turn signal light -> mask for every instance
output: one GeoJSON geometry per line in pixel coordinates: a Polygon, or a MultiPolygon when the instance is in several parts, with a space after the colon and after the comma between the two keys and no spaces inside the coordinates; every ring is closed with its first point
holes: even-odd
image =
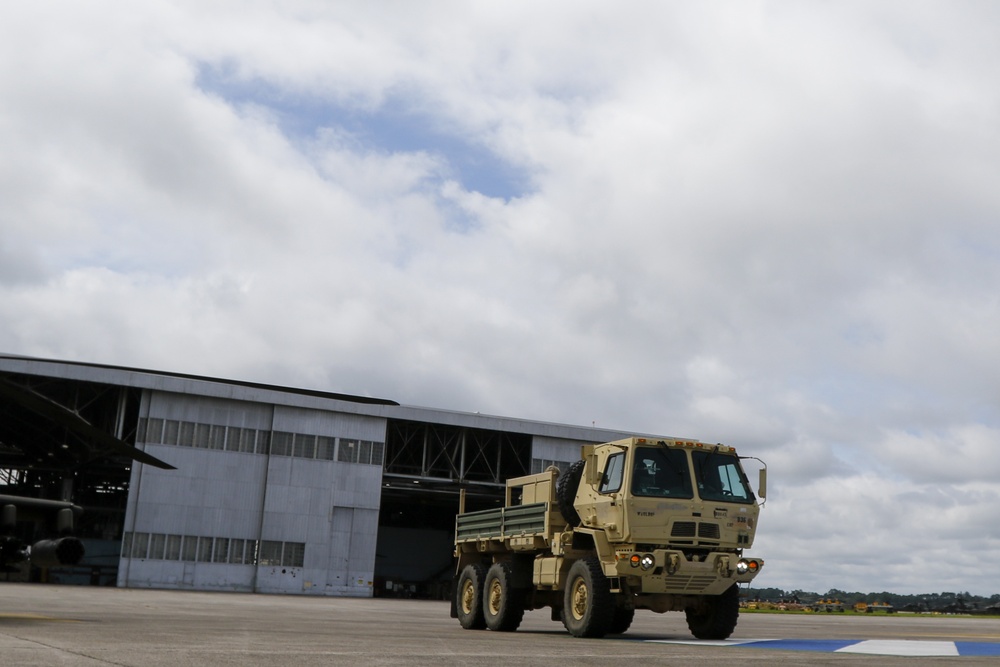
{"type": "Polygon", "coordinates": [[[756,560],[751,560],[741,559],[736,566],[736,570],[738,574],[744,574],[748,572],[755,573],[759,570],[761,563],[756,560]]]}

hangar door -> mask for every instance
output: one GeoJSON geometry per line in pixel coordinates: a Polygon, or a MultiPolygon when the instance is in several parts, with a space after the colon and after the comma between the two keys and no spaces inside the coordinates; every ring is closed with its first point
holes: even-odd
{"type": "Polygon", "coordinates": [[[467,511],[502,505],[506,479],[530,473],[532,436],[526,434],[390,419],[386,429],[386,443],[375,567],[375,594],[398,597],[446,597],[453,569],[452,544],[455,516],[458,512],[460,491],[465,490],[467,511]]]}

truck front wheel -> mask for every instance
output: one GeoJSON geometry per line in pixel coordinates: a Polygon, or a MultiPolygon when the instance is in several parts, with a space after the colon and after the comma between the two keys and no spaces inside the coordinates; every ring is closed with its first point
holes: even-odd
{"type": "Polygon", "coordinates": [[[737,585],[733,584],[729,589],[719,596],[708,597],[703,606],[696,608],[689,608],[685,610],[688,626],[694,637],[704,640],[723,640],[729,637],[737,625],[739,610],[739,590],[737,585]]]}
{"type": "Polygon", "coordinates": [[[522,621],[524,610],[521,592],[512,586],[513,568],[509,562],[502,561],[493,564],[489,569],[486,575],[483,599],[483,607],[486,626],[491,630],[508,632],[516,630],[522,621]]]}
{"type": "Polygon", "coordinates": [[[465,566],[460,574],[456,588],[456,610],[459,621],[464,629],[484,629],[486,625],[484,614],[483,596],[484,582],[487,572],[486,568],[482,564],[474,563],[465,566]]]}
{"type": "Polygon", "coordinates": [[[610,630],[614,612],[614,602],[608,581],[603,572],[599,559],[592,556],[574,562],[569,571],[564,595],[563,622],[568,631],[575,637],[602,637],[610,630]]]}
{"type": "Polygon", "coordinates": [[[634,618],[635,612],[634,607],[621,606],[617,606],[614,611],[613,618],[608,633],[611,634],[624,634],[629,628],[634,618]]]}

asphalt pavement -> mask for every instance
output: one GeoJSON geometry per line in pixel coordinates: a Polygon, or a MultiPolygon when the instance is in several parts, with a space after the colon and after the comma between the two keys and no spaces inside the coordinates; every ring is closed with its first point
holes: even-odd
{"type": "Polygon", "coordinates": [[[544,610],[528,612],[518,632],[466,631],[449,614],[449,604],[436,601],[279,596],[185,591],[167,591],[0,583],[0,664],[7,666],[93,666],[286,665],[465,665],[621,665],[708,665],[731,663],[747,665],[1000,665],[1000,619],[949,616],[877,615],[791,615],[744,613],[732,638],[726,642],[693,642],[681,613],[656,614],[639,611],[628,634],[598,640],[573,638],[544,610]]]}

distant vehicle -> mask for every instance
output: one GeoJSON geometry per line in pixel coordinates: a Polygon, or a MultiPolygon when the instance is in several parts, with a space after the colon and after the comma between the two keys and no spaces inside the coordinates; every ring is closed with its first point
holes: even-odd
{"type": "Polygon", "coordinates": [[[839,600],[831,599],[820,599],[811,606],[811,610],[815,612],[837,613],[841,613],[845,612],[845,604],[839,600]]]}
{"type": "MultiPolygon", "coordinates": [[[[739,615],[739,584],[749,582],[762,570],[763,559],[744,557],[744,550],[752,547],[760,508],[734,448],[686,440],[634,437],[603,444],[582,446],[582,458],[562,474],[556,469],[507,481],[506,507],[457,515],[455,549],[457,568],[452,614],[466,629],[516,630],[527,609],[551,608],[552,620],[561,620],[572,636],[595,637],[626,632],[638,608],[657,612],[684,611],[691,634],[700,639],[724,639],[734,631],[739,615]]],[[[765,496],[766,468],[760,471],[759,496],[765,496]]]]}

